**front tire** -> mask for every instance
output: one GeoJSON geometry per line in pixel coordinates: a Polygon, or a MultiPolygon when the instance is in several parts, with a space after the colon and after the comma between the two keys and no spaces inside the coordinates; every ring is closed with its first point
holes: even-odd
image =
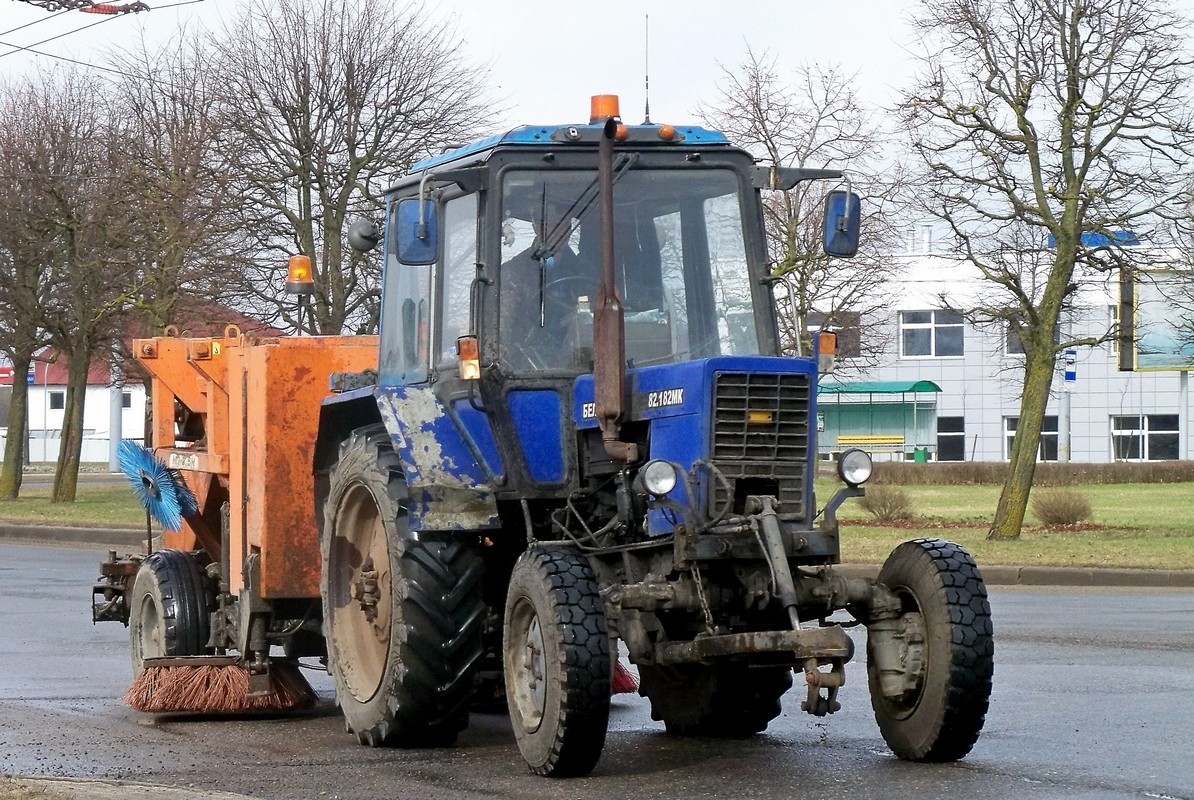
{"type": "Polygon", "coordinates": [[[504,621],[504,669],[510,717],[519,748],[531,771],[556,778],[588,775],[599,760],[606,736],[610,706],[610,641],[597,582],[587,558],[571,547],[531,547],[516,562],[508,589],[504,621]]]}
{"type": "Polygon", "coordinates": [[[971,750],[983,727],[992,687],[994,647],[990,608],[984,583],[972,557],[960,546],[940,539],[921,539],[901,544],[890,554],[877,579],[900,598],[906,635],[905,666],[913,665],[908,691],[899,698],[885,697],[880,688],[879,675],[868,639],[868,676],[874,713],[884,739],[893,752],[902,759],[923,762],[957,761],[971,750]]]}
{"type": "Polygon", "coordinates": [[[328,662],[348,731],[365,745],[440,746],[451,744],[468,722],[468,703],[482,646],[481,639],[486,609],[481,597],[482,564],[477,537],[462,533],[410,532],[406,523],[406,486],[399,460],[384,425],[358,429],[341,447],[339,459],[332,470],[325,510],[321,589],[328,662]]]}
{"type": "Polygon", "coordinates": [[[130,617],[129,624],[131,661],[134,679],[144,671],[144,660],[148,658],[201,655],[207,652],[207,645],[210,635],[210,586],[198,557],[191,553],[178,550],[160,550],[147,556],[138,569],[129,598],[130,617]]]}

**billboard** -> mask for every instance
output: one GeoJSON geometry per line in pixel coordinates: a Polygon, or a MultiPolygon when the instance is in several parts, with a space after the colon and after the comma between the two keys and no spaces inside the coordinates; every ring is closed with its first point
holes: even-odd
{"type": "Polygon", "coordinates": [[[1121,368],[1136,371],[1185,370],[1194,369],[1194,270],[1135,270],[1132,278],[1121,280],[1121,317],[1123,321],[1121,345],[1121,368]]]}

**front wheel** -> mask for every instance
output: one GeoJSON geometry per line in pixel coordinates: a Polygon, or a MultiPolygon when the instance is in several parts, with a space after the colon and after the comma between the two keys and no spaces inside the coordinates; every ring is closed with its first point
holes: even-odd
{"type": "Polygon", "coordinates": [[[610,706],[610,642],[597,582],[587,558],[570,547],[533,547],[520,557],[510,578],[504,621],[504,669],[510,717],[520,751],[529,766],[536,774],[559,777],[588,775],[599,759],[604,745],[610,706]]]}
{"type": "Polygon", "coordinates": [[[201,563],[195,554],[178,550],[160,550],[147,556],[138,569],[129,597],[130,618],[129,623],[131,661],[134,678],[144,671],[144,660],[148,658],[203,655],[206,651],[210,632],[211,591],[201,563]]]}
{"type": "Polygon", "coordinates": [[[990,608],[984,583],[972,557],[960,546],[940,539],[921,539],[901,544],[890,554],[877,579],[900,599],[900,656],[905,673],[903,693],[895,697],[883,695],[871,640],[868,636],[868,676],[874,713],[884,739],[897,756],[910,761],[943,762],[961,759],[971,750],[982,729],[991,694],[994,648],[990,608]]]}

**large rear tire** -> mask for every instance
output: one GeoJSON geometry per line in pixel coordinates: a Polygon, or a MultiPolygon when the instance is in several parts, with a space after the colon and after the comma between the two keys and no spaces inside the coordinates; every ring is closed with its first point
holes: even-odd
{"type": "Polygon", "coordinates": [[[771,720],[781,714],[781,696],[793,686],[792,669],[784,667],[751,668],[736,664],[708,665],[688,664],[673,666],[640,665],[640,694],[651,699],[652,719],[664,721],[668,734],[728,738],[744,738],[765,730],[771,720]]]}
{"type": "Polygon", "coordinates": [[[895,754],[908,761],[943,762],[958,760],[971,750],[983,727],[992,687],[994,645],[990,608],[984,583],[972,558],[961,546],[939,539],[921,539],[901,544],[893,550],[877,578],[901,600],[906,643],[901,652],[912,674],[906,694],[895,699],[884,696],[880,688],[878,672],[868,640],[868,675],[874,713],[884,739],[895,754]]]}
{"type": "Polygon", "coordinates": [[[178,550],[161,550],[150,554],[139,567],[129,597],[130,618],[129,623],[131,661],[134,679],[144,671],[144,658],[201,655],[208,652],[207,645],[210,636],[211,588],[199,559],[195,554],[178,550]]]}
{"type": "Polygon", "coordinates": [[[597,581],[586,557],[569,547],[534,547],[523,554],[514,567],[509,586],[504,619],[504,669],[510,717],[520,751],[533,773],[556,778],[588,775],[600,758],[606,735],[610,706],[610,641],[597,581]]]}
{"type": "Polygon", "coordinates": [[[468,722],[468,704],[481,649],[486,609],[481,597],[482,564],[478,537],[460,532],[409,532],[406,522],[406,487],[399,460],[384,425],[357,429],[341,446],[338,462],[332,468],[325,510],[321,590],[328,662],[348,731],[365,745],[440,746],[451,744],[468,722]]]}

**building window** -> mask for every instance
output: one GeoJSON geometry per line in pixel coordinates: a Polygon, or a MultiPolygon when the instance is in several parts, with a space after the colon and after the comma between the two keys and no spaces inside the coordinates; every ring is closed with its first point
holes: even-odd
{"type": "Polygon", "coordinates": [[[1115,460],[1146,461],[1177,460],[1179,451],[1179,415],[1157,414],[1153,415],[1134,415],[1112,416],[1111,434],[1112,454],[1115,460]]]}
{"type": "Polygon", "coordinates": [[[820,331],[823,327],[837,333],[837,348],[836,357],[841,358],[858,358],[861,354],[861,313],[852,311],[839,311],[831,316],[823,313],[814,311],[809,313],[807,317],[807,330],[810,342],[814,332],[820,331]]]}
{"type": "MultiPolygon", "coordinates": [[[[1014,325],[1009,322],[1006,326],[1005,347],[1004,349],[1005,355],[1025,355],[1025,350],[1022,338],[1014,325]]],[[[1059,324],[1054,331],[1053,342],[1055,346],[1059,345],[1061,340],[1061,330],[1059,324]]]]}
{"type": "Polygon", "coordinates": [[[123,409],[130,409],[132,406],[132,397],[131,392],[126,391],[122,391],[121,398],[121,404],[123,409]]]}
{"type": "MultiPolygon", "coordinates": [[[[1050,461],[1054,462],[1058,460],[1058,416],[1044,416],[1038,447],[1038,461],[1050,461]]],[[[1018,417],[1005,417],[1004,460],[1009,460],[1018,423],[1018,417]]]]}
{"type": "Polygon", "coordinates": [[[945,310],[900,311],[901,357],[906,358],[937,357],[959,357],[964,355],[963,346],[963,319],[959,313],[945,310]]]}
{"type": "Polygon", "coordinates": [[[49,406],[51,410],[64,410],[65,393],[62,391],[51,391],[49,394],[49,406]]]}
{"type": "Polygon", "coordinates": [[[937,417],[937,436],[936,459],[940,461],[965,461],[965,417],[937,417]]]}

